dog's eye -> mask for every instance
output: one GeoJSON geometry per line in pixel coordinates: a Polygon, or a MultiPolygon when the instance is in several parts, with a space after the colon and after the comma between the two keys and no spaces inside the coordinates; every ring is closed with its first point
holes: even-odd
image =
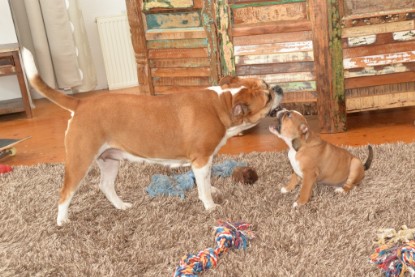
{"type": "Polygon", "coordinates": [[[291,118],[291,112],[288,112],[286,113],[287,117],[291,118]]]}

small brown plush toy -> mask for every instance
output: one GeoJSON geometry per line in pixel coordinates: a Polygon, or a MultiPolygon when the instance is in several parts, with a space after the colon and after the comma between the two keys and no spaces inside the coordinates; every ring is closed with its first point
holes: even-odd
{"type": "Polygon", "coordinates": [[[246,184],[253,184],[258,180],[258,176],[256,171],[252,168],[247,166],[244,166],[240,167],[235,167],[235,168],[232,174],[232,178],[234,182],[240,182],[246,184]]]}

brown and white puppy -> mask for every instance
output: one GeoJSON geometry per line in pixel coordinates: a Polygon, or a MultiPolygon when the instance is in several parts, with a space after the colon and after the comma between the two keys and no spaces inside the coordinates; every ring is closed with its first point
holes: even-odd
{"type": "Polygon", "coordinates": [[[359,159],[344,149],[331,144],[321,139],[319,135],[311,131],[304,116],[297,111],[289,110],[282,110],[277,113],[276,124],[269,127],[269,131],[285,141],[289,148],[288,157],[293,169],[293,173],[288,184],[281,189],[282,194],[292,191],[298,184],[300,179],[302,179],[302,183],[299,197],[293,206],[304,205],[309,201],[313,187],[317,183],[322,183],[330,185],[337,186],[336,192],[347,192],[360,183],[364,177],[365,170],[369,169],[373,156],[373,150],[369,144],[369,155],[367,160],[364,165],[359,159]]]}
{"type": "Polygon", "coordinates": [[[118,172],[120,159],[142,162],[158,163],[171,166],[191,166],[196,178],[199,198],[204,204],[205,210],[217,207],[212,198],[212,189],[210,181],[212,159],[229,138],[255,125],[280,103],[282,96],[281,89],[272,89],[261,79],[242,79],[235,77],[226,77],[221,80],[220,85],[193,92],[160,96],[107,94],[80,98],[71,97],[49,87],[40,77],[30,51],[23,49],[22,53],[26,73],[30,83],[35,89],[56,104],[71,112],[72,116],[68,123],[65,138],[66,157],[64,183],[60,193],[58,209],[57,224],[61,225],[68,221],[68,208],[78,186],[94,160],[98,163],[101,173],[100,188],[110,202],[118,209],[126,209],[132,205],[120,199],[113,186],[118,172]]]}

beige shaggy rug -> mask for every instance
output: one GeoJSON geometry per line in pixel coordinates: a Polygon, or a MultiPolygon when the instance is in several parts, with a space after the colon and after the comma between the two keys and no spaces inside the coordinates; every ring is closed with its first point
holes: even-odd
{"type": "MultiPolygon", "coordinates": [[[[205,211],[194,187],[183,200],[178,197],[160,197],[150,198],[145,191],[153,174],[170,174],[178,172],[160,166],[123,163],[116,183],[118,192],[123,199],[133,203],[133,207],[125,211],[116,210],[98,189],[99,177],[97,167],[93,167],[75,196],[70,209],[70,223],[62,227],[56,227],[57,204],[58,194],[63,178],[63,164],[43,164],[31,167],[16,167],[12,173],[0,176],[0,276],[172,276],[181,256],[215,246],[213,229],[218,219],[243,220],[253,224],[256,236],[246,251],[230,251],[221,257],[216,268],[207,272],[202,276],[381,276],[381,271],[369,263],[369,257],[375,248],[373,244],[378,228],[399,228],[406,223],[411,229],[415,227],[414,199],[415,171],[415,144],[392,144],[374,146],[374,159],[363,183],[347,195],[337,195],[332,187],[322,185],[315,187],[312,199],[307,205],[297,210],[291,209],[299,189],[292,194],[282,195],[280,189],[283,183],[287,182],[291,171],[286,153],[254,153],[237,156],[220,155],[215,160],[215,164],[230,158],[246,162],[257,170],[260,179],[252,186],[232,182],[231,178],[213,178],[212,182],[222,193],[221,208],[211,213],[205,211]]],[[[365,160],[368,152],[366,147],[347,148],[365,160]]]]}

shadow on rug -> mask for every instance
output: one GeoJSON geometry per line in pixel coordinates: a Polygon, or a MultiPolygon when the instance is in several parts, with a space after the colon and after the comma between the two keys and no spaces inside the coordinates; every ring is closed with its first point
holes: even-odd
{"type": "MultiPolygon", "coordinates": [[[[254,153],[235,156],[220,155],[215,159],[215,163],[230,159],[245,162],[258,171],[259,179],[253,186],[232,182],[231,178],[213,178],[212,182],[222,193],[220,209],[210,213],[205,211],[195,188],[187,193],[184,200],[177,197],[151,197],[145,192],[153,174],[176,174],[189,169],[171,170],[160,166],[123,163],[116,184],[120,196],[123,200],[133,203],[133,207],[125,211],[116,210],[98,189],[99,176],[97,167],[93,167],[76,194],[70,209],[70,223],[60,228],[56,226],[58,192],[63,178],[63,164],[46,164],[30,167],[16,167],[12,173],[0,177],[0,276],[171,276],[183,255],[215,246],[213,231],[218,219],[242,220],[253,224],[256,237],[245,251],[230,251],[221,257],[216,268],[207,272],[202,276],[380,276],[380,270],[369,263],[369,256],[373,253],[377,230],[381,228],[398,228],[405,224],[412,228],[414,220],[415,144],[398,144],[374,146],[374,160],[362,184],[346,195],[337,195],[332,187],[321,185],[314,188],[312,199],[307,205],[295,211],[291,208],[299,190],[283,196],[279,191],[282,185],[287,182],[291,171],[286,153],[254,153]]],[[[367,147],[347,148],[364,160],[367,156],[367,147]]]]}

